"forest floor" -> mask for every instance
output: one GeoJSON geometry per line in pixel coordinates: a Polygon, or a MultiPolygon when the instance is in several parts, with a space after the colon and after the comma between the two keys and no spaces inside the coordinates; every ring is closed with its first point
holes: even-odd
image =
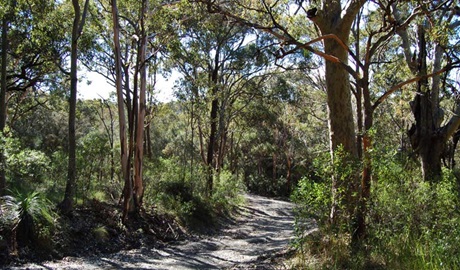
{"type": "MultiPolygon", "coordinates": [[[[198,236],[185,236],[176,241],[169,241],[164,244],[146,242],[135,248],[122,250],[112,253],[103,253],[96,252],[92,255],[66,256],[58,260],[52,260],[35,263],[27,263],[22,265],[12,266],[8,269],[284,269],[288,268],[284,263],[284,259],[291,252],[290,243],[294,236],[294,227],[293,204],[285,201],[277,200],[254,195],[246,195],[246,203],[230,218],[226,218],[221,227],[212,233],[198,236]]],[[[178,230],[173,226],[168,225],[170,233],[178,230]]],[[[105,242],[104,247],[110,248],[111,242],[105,242]]]]}

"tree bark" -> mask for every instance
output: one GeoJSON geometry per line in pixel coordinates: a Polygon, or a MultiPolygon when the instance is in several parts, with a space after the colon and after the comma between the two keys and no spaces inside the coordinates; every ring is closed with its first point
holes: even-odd
{"type": "MultiPolygon", "coordinates": [[[[8,47],[8,31],[9,23],[6,15],[2,20],[2,39],[1,70],[1,78],[0,101],[0,136],[3,136],[4,129],[6,124],[7,108],[6,96],[7,88],[7,79],[6,72],[7,74],[8,54],[7,55],[8,47]]],[[[4,195],[6,188],[6,174],[5,170],[6,168],[4,152],[3,148],[0,148],[0,196],[4,195]]]]}
{"type": "Polygon", "coordinates": [[[123,207],[123,215],[122,219],[124,223],[126,221],[129,210],[129,203],[131,196],[132,192],[129,174],[128,161],[127,145],[126,132],[126,121],[125,117],[123,93],[122,78],[121,52],[120,48],[119,33],[119,23],[117,3],[116,0],[112,0],[112,8],[113,30],[114,34],[113,38],[114,42],[115,66],[116,85],[119,123],[120,149],[121,165],[123,178],[125,185],[124,193],[123,196],[124,200],[123,207]]]}
{"type": "MultiPolygon", "coordinates": [[[[325,61],[325,71],[327,95],[328,115],[328,121],[330,140],[330,151],[333,164],[336,157],[336,151],[342,146],[345,157],[341,157],[342,163],[339,167],[343,167],[348,166],[350,161],[352,162],[358,160],[358,150],[355,131],[355,127],[351,99],[350,74],[341,64],[330,61],[325,61]]],[[[323,1],[322,10],[309,17],[320,29],[322,35],[334,34],[347,47],[345,48],[334,39],[324,39],[324,50],[326,54],[336,57],[344,64],[348,63],[348,52],[349,38],[352,23],[364,1],[352,1],[344,16],[341,16],[342,12],[342,7],[340,1],[323,1]]],[[[344,179],[338,175],[334,175],[332,185],[333,202],[331,209],[330,217],[333,224],[342,219],[353,216],[354,209],[357,205],[356,196],[358,177],[353,175],[348,176],[344,179]],[[346,213],[342,213],[339,208],[345,208],[346,213]]]]}
{"type": "Polygon", "coordinates": [[[137,126],[135,147],[134,172],[134,182],[133,195],[136,211],[139,211],[142,204],[143,192],[143,179],[142,168],[144,143],[144,123],[146,107],[146,94],[147,82],[146,75],[147,77],[146,68],[146,43],[147,39],[145,30],[144,17],[148,9],[148,0],[142,0],[141,17],[141,27],[142,35],[140,47],[140,61],[139,65],[140,69],[140,86],[139,101],[137,117],[137,126]]]}
{"type": "Polygon", "coordinates": [[[81,34],[85,21],[89,0],[86,0],[84,7],[83,14],[81,14],[81,8],[78,0],[72,0],[74,11],[74,19],[72,28],[71,45],[71,66],[70,77],[71,81],[69,103],[68,134],[69,138],[68,147],[68,167],[66,188],[63,201],[60,204],[60,208],[63,213],[67,213],[73,211],[76,185],[76,140],[75,127],[76,113],[78,73],[77,75],[78,47],[78,40],[81,34]]]}

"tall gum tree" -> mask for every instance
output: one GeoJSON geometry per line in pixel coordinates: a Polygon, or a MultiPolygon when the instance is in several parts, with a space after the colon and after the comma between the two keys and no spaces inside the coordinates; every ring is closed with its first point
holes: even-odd
{"type": "Polygon", "coordinates": [[[65,192],[63,201],[60,204],[60,209],[65,213],[73,211],[75,190],[76,188],[76,135],[75,130],[77,95],[77,90],[78,76],[77,72],[78,50],[78,42],[83,30],[85,23],[89,4],[89,0],[85,1],[83,10],[82,12],[79,0],[72,0],[72,4],[74,9],[74,18],[72,27],[71,44],[71,57],[70,59],[71,63],[70,78],[71,81],[69,103],[69,117],[68,121],[69,137],[68,155],[69,155],[67,180],[65,192]]]}
{"type": "MultiPolygon", "coordinates": [[[[343,14],[341,1],[322,1],[321,5],[321,9],[314,8],[309,10],[307,13],[308,18],[314,22],[320,30],[322,36],[334,35],[334,38],[328,38],[324,39],[324,51],[328,56],[336,57],[338,61],[325,61],[325,72],[327,96],[331,156],[334,163],[334,154],[338,147],[342,146],[346,154],[353,160],[358,160],[358,149],[355,132],[354,115],[351,100],[350,74],[342,65],[348,65],[349,51],[348,47],[352,24],[360,10],[366,1],[352,1],[343,14]]],[[[333,178],[333,203],[331,211],[331,219],[333,223],[338,211],[338,205],[345,206],[349,215],[353,216],[356,198],[353,198],[353,193],[357,190],[358,184],[355,177],[352,176],[344,182],[340,179],[340,175],[333,178]],[[339,194],[339,190],[346,190],[343,199],[339,194]]]]}
{"type": "MultiPolygon", "coordinates": [[[[120,151],[120,157],[123,181],[125,182],[124,196],[131,196],[132,191],[131,186],[129,169],[128,164],[128,153],[126,133],[126,122],[124,104],[122,79],[122,61],[120,43],[120,36],[119,15],[117,1],[113,0],[111,2],[111,6],[113,33],[113,43],[115,66],[115,82],[117,97],[117,103],[119,122],[120,151]]],[[[125,199],[123,207],[123,220],[126,220],[129,208],[129,200],[125,199]]]]}
{"type": "Polygon", "coordinates": [[[143,167],[144,145],[144,131],[146,107],[147,72],[146,52],[147,42],[147,36],[145,23],[145,19],[149,6],[149,0],[143,0],[141,6],[140,24],[141,36],[139,54],[140,83],[137,119],[134,158],[134,172],[133,195],[134,203],[138,209],[141,207],[144,192],[143,183],[143,167]]]}
{"type": "MultiPolygon", "coordinates": [[[[125,0],[117,2],[112,0],[113,43],[108,46],[113,48],[115,55],[115,84],[117,91],[118,112],[120,124],[120,131],[124,188],[120,201],[123,201],[123,221],[127,220],[129,213],[138,214],[141,208],[144,193],[143,178],[143,165],[144,159],[145,133],[148,89],[154,88],[157,56],[164,46],[164,40],[168,35],[163,27],[165,17],[167,13],[165,9],[166,4],[159,1],[144,0],[140,1],[125,0]],[[149,76],[153,76],[153,84],[148,84],[149,76]]],[[[114,69],[110,54],[101,53],[103,58],[109,56],[103,68],[110,71],[114,69]]],[[[101,4],[101,16],[107,8],[101,4]]],[[[105,31],[102,24],[100,30],[105,31]]]]}

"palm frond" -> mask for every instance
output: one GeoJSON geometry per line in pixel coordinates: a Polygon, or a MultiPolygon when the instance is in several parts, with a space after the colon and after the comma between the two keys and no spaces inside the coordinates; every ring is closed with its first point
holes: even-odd
{"type": "Polygon", "coordinates": [[[4,197],[0,197],[0,229],[11,229],[15,228],[20,221],[20,215],[21,217],[20,208],[15,197],[11,196],[2,196],[4,197]]]}

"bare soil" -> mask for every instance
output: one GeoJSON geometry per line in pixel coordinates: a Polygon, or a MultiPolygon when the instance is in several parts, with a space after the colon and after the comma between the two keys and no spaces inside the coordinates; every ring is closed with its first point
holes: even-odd
{"type": "MultiPolygon", "coordinates": [[[[178,228],[170,225],[164,227],[170,227],[169,234],[175,235],[178,240],[163,244],[158,242],[141,244],[129,250],[123,250],[112,253],[97,252],[93,255],[85,255],[67,256],[60,259],[20,265],[10,267],[7,269],[283,269],[288,267],[283,264],[283,259],[290,251],[290,242],[293,238],[294,217],[293,212],[293,204],[285,201],[272,199],[254,195],[246,195],[246,204],[238,209],[237,214],[232,218],[227,219],[226,225],[211,235],[195,237],[187,237],[181,236],[178,228]]],[[[111,241],[103,243],[106,249],[110,250],[111,241]]],[[[150,230],[156,230],[151,226],[150,230]]]]}

